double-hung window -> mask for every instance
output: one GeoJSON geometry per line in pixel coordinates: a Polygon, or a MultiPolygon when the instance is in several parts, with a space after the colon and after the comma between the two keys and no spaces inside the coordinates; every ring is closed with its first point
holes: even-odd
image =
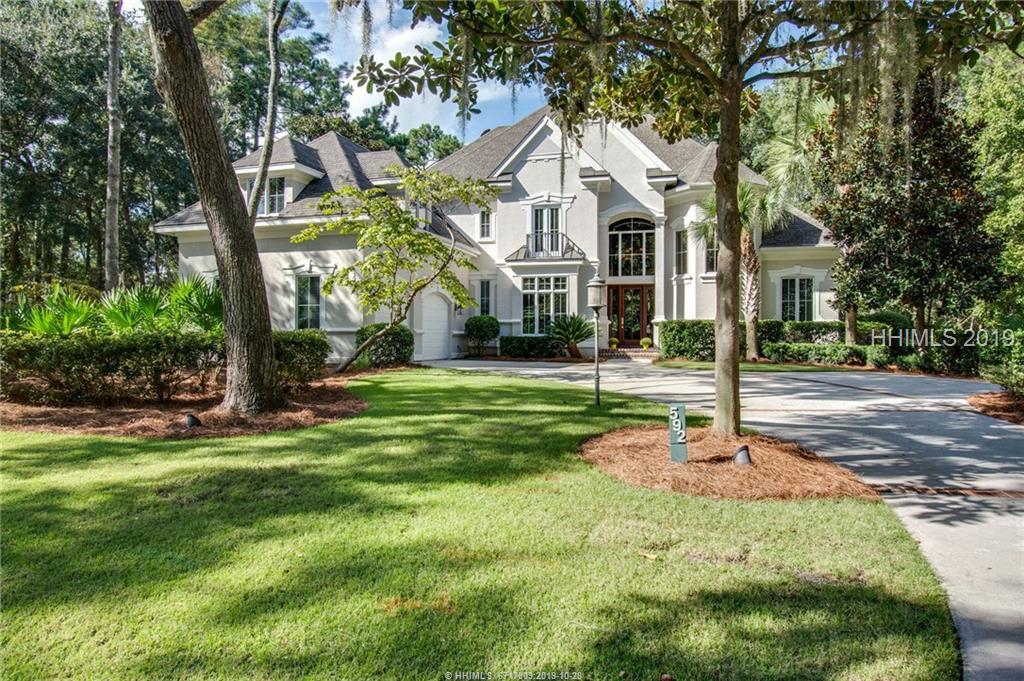
{"type": "Polygon", "coordinates": [[[479,289],[478,310],[480,315],[491,315],[492,282],[489,280],[481,280],[479,283],[479,289]]]}
{"type": "Polygon", "coordinates": [[[800,277],[798,278],[782,278],[782,319],[786,321],[813,321],[813,279],[809,277],[800,277]]]}
{"type": "Polygon", "coordinates": [[[488,239],[492,238],[492,215],[490,211],[485,209],[480,212],[479,233],[481,239],[488,239]]]}
{"type": "Polygon", "coordinates": [[[549,277],[526,277],[522,280],[523,302],[522,329],[523,334],[543,334],[554,319],[567,315],[568,289],[568,282],[567,277],[549,277]]]}
{"type": "Polygon", "coordinates": [[[321,306],[321,281],[319,276],[297,276],[296,281],[297,292],[296,309],[296,329],[311,329],[320,328],[321,306]]]}
{"type": "Polygon", "coordinates": [[[682,229],[675,232],[675,275],[681,275],[686,274],[688,266],[687,262],[688,250],[688,233],[686,229],[682,229]]]}
{"type": "MultiPolygon", "coordinates": [[[[274,215],[279,213],[285,208],[285,179],[282,177],[272,177],[267,180],[267,184],[265,190],[261,196],[257,211],[257,216],[274,215]]],[[[248,183],[248,191],[247,196],[251,197],[255,186],[255,179],[250,179],[248,183]]]]}
{"type": "Polygon", "coordinates": [[[717,230],[706,243],[705,258],[705,273],[715,273],[717,270],[717,259],[719,251],[719,247],[717,234],[717,230]]]}

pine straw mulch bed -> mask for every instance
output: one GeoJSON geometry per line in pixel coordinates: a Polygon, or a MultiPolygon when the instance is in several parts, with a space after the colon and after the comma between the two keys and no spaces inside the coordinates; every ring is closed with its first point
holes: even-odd
{"type": "Polygon", "coordinates": [[[0,428],[6,430],[72,434],[104,435],[159,439],[242,436],[306,427],[334,421],[355,415],[366,409],[368,404],[348,391],[346,387],[350,379],[368,372],[358,374],[332,375],[318,380],[305,387],[295,389],[288,394],[288,406],[279,410],[252,416],[229,413],[218,408],[223,396],[223,385],[218,385],[204,394],[195,392],[186,393],[166,403],[140,401],[109,405],[42,406],[5,401],[0,402],[0,428]],[[184,423],[187,414],[197,415],[203,426],[190,429],[184,423]]]}
{"type": "Polygon", "coordinates": [[[638,486],[721,499],[757,500],[849,497],[874,500],[880,498],[876,492],[853,473],[794,444],[759,435],[728,437],[719,435],[710,428],[687,428],[688,462],[675,464],[669,460],[667,425],[628,427],[587,440],[579,450],[582,458],[622,481],[638,486]],[[732,462],[732,455],[743,443],[749,447],[752,465],[739,467],[732,462]]]}
{"type": "Polygon", "coordinates": [[[988,392],[971,395],[967,401],[980,412],[988,416],[1004,420],[1015,424],[1024,425],[1024,396],[1015,395],[1005,392],[988,392]]]}

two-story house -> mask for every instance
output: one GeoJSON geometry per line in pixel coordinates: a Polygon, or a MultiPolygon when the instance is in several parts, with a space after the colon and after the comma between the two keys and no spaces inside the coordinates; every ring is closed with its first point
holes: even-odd
{"type": "MultiPolygon", "coordinates": [[[[473,257],[477,270],[459,273],[476,300],[476,309],[458,309],[441,289],[426,291],[414,307],[409,324],[416,337],[416,360],[456,356],[465,351],[463,321],[472,314],[490,314],[499,319],[503,335],[542,334],[552,319],[563,314],[591,314],[586,307],[586,283],[597,273],[607,281],[607,304],[602,313],[601,347],[611,335],[627,346],[648,335],[656,341],[661,320],[714,318],[716,246],[705,242],[693,224],[704,216],[699,204],[712,193],[716,146],[688,139],[670,145],[647,124],[630,130],[615,124],[589,126],[578,144],[564,137],[545,107],[510,126],[493,129],[432,168],[460,178],[483,178],[501,191],[496,201],[485,210],[462,208],[435,215],[431,229],[442,235],[453,226],[463,251],[473,257]]],[[[337,289],[328,297],[319,292],[320,277],[360,256],[353,237],[331,236],[295,245],[288,238],[310,222],[324,219],[315,208],[321,194],[344,185],[394,187],[384,168],[401,160],[394,152],[372,152],[331,132],[306,144],[285,137],[275,143],[265,200],[255,226],[273,322],[277,328],[317,327],[326,330],[338,357],[352,351],[356,328],[374,320],[359,309],[350,293],[337,289]]],[[[796,212],[784,227],[755,238],[761,258],[762,317],[801,320],[837,319],[830,301],[833,284],[828,273],[838,254],[824,229],[812,217],[796,212]]],[[[198,203],[156,225],[157,232],[178,237],[180,272],[215,276],[217,270],[201,208],[198,203]]],[[[257,152],[234,163],[244,191],[256,173],[257,152]]],[[[741,166],[741,180],[764,185],[763,178],[741,166]]]]}

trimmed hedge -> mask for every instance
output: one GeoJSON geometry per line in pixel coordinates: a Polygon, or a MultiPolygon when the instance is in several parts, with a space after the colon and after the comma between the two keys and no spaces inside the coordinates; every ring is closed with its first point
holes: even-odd
{"type": "MultiPolygon", "coordinates": [[[[167,401],[179,394],[188,379],[198,378],[204,386],[210,376],[225,365],[224,337],[218,332],[136,332],[117,335],[88,331],[67,336],[40,335],[18,332],[4,332],[0,338],[0,380],[7,395],[30,401],[52,403],[101,403],[125,399],[144,399],[167,401]]],[[[302,384],[320,375],[330,347],[323,331],[274,331],[275,354],[282,382],[286,385],[302,384]]]]}
{"type": "Polygon", "coordinates": [[[331,350],[331,346],[324,331],[317,329],[302,329],[290,331],[274,331],[273,336],[274,350],[279,380],[286,386],[304,385],[322,376],[327,358],[331,350]]]}
{"type": "MultiPolygon", "coordinates": [[[[784,341],[796,343],[843,343],[845,339],[845,321],[790,321],[784,323],[784,341]]],[[[858,344],[869,344],[872,340],[872,331],[878,332],[879,339],[882,332],[891,328],[883,322],[863,321],[857,324],[858,344]]]]}
{"type": "Polygon", "coordinates": [[[559,342],[546,336],[509,336],[499,337],[499,354],[504,356],[518,358],[535,358],[562,357],[565,353],[564,346],[559,342]]]}
{"type": "MultiPolygon", "coordinates": [[[[406,326],[400,323],[391,330],[365,351],[364,355],[367,359],[369,366],[378,368],[409,363],[413,358],[415,343],[413,332],[406,326]]],[[[387,323],[376,323],[363,326],[356,333],[356,343],[357,347],[361,345],[371,336],[387,326],[387,323]]]]}
{"type": "MultiPolygon", "coordinates": [[[[712,361],[714,357],[714,320],[671,320],[660,323],[660,346],[663,357],[682,358],[697,361],[712,361]]],[[[758,341],[763,355],[766,344],[788,341],[793,342],[828,342],[824,340],[815,340],[837,332],[836,341],[842,343],[844,327],[843,322],[784,322],[772,318],[758,321],[757,330],[758,341]]],[[[869,341],[872,329],[886,329],[885,325],[866,323],[858,326],[858,334],[865,334],[869,341]]],[[[745,324],[741,322],[738,327],[742,355],[745,351],[745,324]]]]}
{"type": "Polygon", "coordinates": [[[767,343],[763,349],[764,356],[771,361],[779,363],[814,363],[830,365],[865,365],[867,352],[865,346],[849,346],[839,343],[767,343]]]}

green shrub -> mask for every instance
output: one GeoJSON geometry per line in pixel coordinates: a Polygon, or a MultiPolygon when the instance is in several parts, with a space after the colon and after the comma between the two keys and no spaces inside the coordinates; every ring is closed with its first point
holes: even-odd
{"type": "Polygon", "coordinates": [[[913,320],[910,316],[897,310],[887,309],[858,315],[858,322],[873,322],[880,323],[891,329],[902,329],[913,328],[914,325],[913,320]]]}
{"type": "Polygon", "coordinates": [[[896,357],[895,361],[897,368],[903,371],[910,371],[915,372],[924,370],[924,367],[928,365],[927,360],[917,353],[902,355],[896,357]]]}
{"type": "Polygon", "coordinates": [[[5,332],[0,347],[0,379],[9,395],[33,401],[64,403],[102,403],[117,399],[133,398],[169,400],[179,392],[186,379],[223,364],[223,338],[218,334],[194,333],[141,332],[113,335],[84,331],[66,336],[5,332]]]}
{"type": "Polygon", "coordinates": [[[987,358],[992,362],[983,369],[983,374],[986,379],[999,384],[1006,390],[1017,395],[1024,395],[1024,330],[1014,331],[1013,344],[1003,344],[999,346],[999,351],[989,353],[987,358]]]}
{"type": "MultiPolygon", "coordinates": [[[[370,366],[378,368],[409,363],[414,355],[415,340],[412,332],[406,325],[400,324],[393,328],[365,351],[370,366]]],[[[387,326],[384,322],[362,326],[356,333],[356,346],[362,345],[371,336],[387,326]]]]}
{"type": "Polygon", "coordinates": [[[882,368],[890,366],[894,361],[894,355],[888,346],[884,345],[866,345],[865,348],[865,357],[867,364],[875,367],[882,368]]]}
{"type": "MultiPolygon", "coordinates": [[[[845,341],[845,321],[789,321],[784,323],[783,339],[787,342],[806,343],[841,343],[845,341]]],[[[884,323],[871,321],[857,323],[858,344],[872,344],[872,331],[876,332],[876,338],[881,340],[881,333],[891,328],[884,323]]]]}
{"type": "Polygon", "coordinates": [[[507,357],[524,358],[539,358],[560,357],[564,355],[564,346],[559,342],[546,336],[501,336],[500,341],[500,354],[507,357]]]}
{"type": "Polygon", "coordinates": [[[976,333],[972,332],[948,329],[936,332],[933,344],[929,346],[926,353],[929,365],[927,370],[945,373],[974,376],[979,374],[981,363],[981,348],[978,344],[979,340],[976,333]]]}
{"type": "Polygon", "coordinates": [[[317,329],[303,329],[288,331],[273,331],[274,352],[279,379],[284,386],[289,387],[306,384],[322,376],[327,358],[331,350],[331,346],[324,331],[317,329]]]}
{"type": "Polygon", "coordinates": [[[670,320],[662,322],[659,326],[661,352],[664,357],[688,359],[694,361],[713,361],[715,352],[715,332],[713,320],[670,320]]]}
{"type": "MultiPolygon", "coordinates": [[[[757,335],[759,343],[762,347],[767,343],[783,341],[784,335],[784,321],[775,319],[758,320],[757,329],[757,335]]],[[[741,321],[741,334],[744,325],[741,321]]]]}
{"type": "Polygon", "coordinates": [[[465,333],[468,341],[475,349],[477,354],[481,354],[483,346],[488,344],[497,339],[500,334],[500,324],[496,318],[490,315],[476,315],[468,318],[465,323],[465,333]]]}
{"type": "Polygon", "coordinates": [[[578,348],[579,344],[593,337],[594,333],[593,324],[580,314],[559,317],[550,324],[546,333],[549,338],[568,350],[570,356],[577,358],[582,356],[578,348]]]}
{"type": "Polygon", "coordinates": [[[766,343],[763,352],[764,356],[771,361],[779,363],[816,363],[830,365],[863,365],[866,360],[866,346],[850,346],[840,343],[784,343],[766,343]]]}

